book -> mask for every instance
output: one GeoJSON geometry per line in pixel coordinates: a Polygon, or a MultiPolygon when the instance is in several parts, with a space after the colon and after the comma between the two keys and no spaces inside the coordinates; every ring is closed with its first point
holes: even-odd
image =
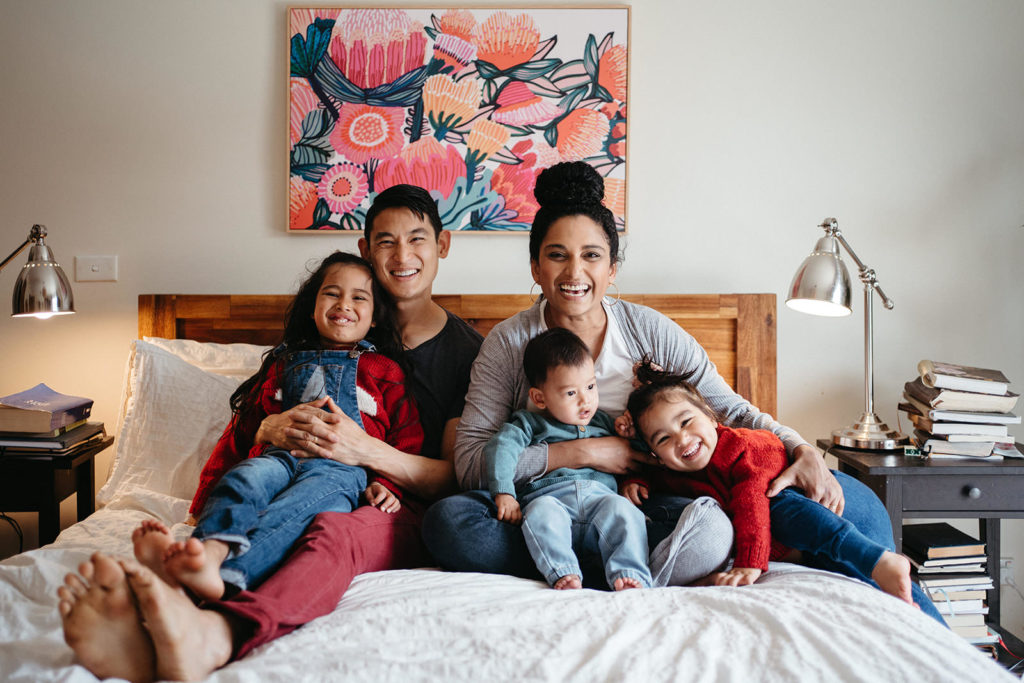
{"type": "Polygon", "coordinates": [[[1021,424],[1022,420],[1020,416],[1010,413],[973,412],[965,411],[936,410],[905,394],[904,397],[905,401],[898,404],[898,409],[902,410],[910,415],[917,414],[934,421],[955,422],[965,422],[985,424],[1021,424]]]}
{"type": "Polygon", "coordinates": [[[922,575],[959,573],[981,573],[985,571],[985,563],[962,564],[931,566],[926,566],[916,561],[908,556],[909,561],[918,575],[924,578],[922,575]]]}
{"type": "Polygon", "coordinates": [[[88,418],[85,418],[56,429],[42,432],[22,432],[0,431],[0,439],[9,438],[47,439],[59,436],[86,423],[88,418]]]}
{"type": "Polygon", "coordinates": [[[992,369],[986,369],[950,363],[923,360],[918,363],[918,371],[925,385],[929,387],[951,389],[960,391],[973,392],[1004,396],[1008,389],[1009,381],[1002,372],[992,369]]]}
{"type": "Polygon", "coordinates": [[[961,411],[1005,413],[1012,412],[1020,395],[1010,391],[1002,396],[988,394],[965,392],[929,387],[925,386],[919,377],[903,385],[907,395],[934,409],[961,411]]]}
{"type": "MultiPolygon", "coordinates": [[[[947,602],[935,602],[934,605],[941,615],[946,615],[966,616],[975,615],[982,616],[988,613],[988,609],[983,600],[971,600],[967,601],[947,602]]],[[[947,624],[952,626],[948,620],[947,624]]]]}
{"type": "Polygon", "coordinates": [[[986,549],[985,544],[975,539],[968,534],[945,522],[903,525],[903,544],[904,550],[910,550],[927,559],[984,555],[986,549]]]}
{"type": "Polygon", "coordinates": [[[94,401],[87,398],[65,395],[55,391],[44,384],[39,384],[30,389],[0,398],[0,431],[13,432],[37,433],[57,430],[65,426],[89,417],[94,401]]]}
{"type": "MultiPolygon", "coordinates": [[[[983,555],[974,555],[959,557],[945,557],[929,559],[923,559],[913,551],[904,548],[904,554],[914,562],[923,567],[946,567],[955,568],[964,565],[984,564],[987,560],[987,556],[983,555]]],[[[951,569],[955,571],[958,569],[951,569]]]]}
{"type": "Polygon", "coordinates": [[[989,629],[983,623],[982,625],[960,626],[950,626],[950,630],[962,637],[967,638],[983,637],[987,635],[989,629]]]}
{"type": "Polygon", "coordinates": [[[1008,428],[1006,424],[985,424],[961,422],[950,422],[938,421],[919,415],[908,413],[908,417],[917,428],[935,435],[981,435],[993,437],[990,441],[1008,437],[1008,428]]]}
{"type": "Polygon", "coordinates": [[[934,576],[922,577],[919,581],[920,585],[930,594],[938,593],[937,589],[954,590],[990,590],[994,587],[991,577],[986,575],[962,574],[952,574],[945,576],[934,576]]]}
{"type": "Polygon", "coordinates": [[[940,588],[935,588],[933,592],[928,593],[929,597],[936,602],[949,600],[952,601],[980,599],[982,600],[986,599],[987,591],[979,589],[975,590],[947,590],[940,588]]]}
{"type": "Polygon", "coordinates": [[[915,429],[915,437],[920,447],[929,455],[959,455],[979,457],[986,457],[992,454],[995,444],[992,440],[980,442],[949,440],[938,438],[932,438],[926,433],[915,429]]]}
{"type": "Polygon", "coordinates": [[[0,437],[0,447],[4,447],[4,452],[11,451],[64,451],[84,441],[92,439],[93,437],[106,435],[103,423],[95,422],[87,422],[58,436],[37,438],[28,436],[0,437]]]}

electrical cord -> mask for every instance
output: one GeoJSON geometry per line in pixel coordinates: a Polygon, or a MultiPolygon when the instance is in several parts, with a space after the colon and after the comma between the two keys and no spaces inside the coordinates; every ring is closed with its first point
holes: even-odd
{"type": "Polygon", "coordinates": [[[7,513],[0,512],[0,519],[9,523],[18,537],[18,553],[23,552],[24,542],[24,535],[19,523],[14,519],[6,514],[7,513]]]}

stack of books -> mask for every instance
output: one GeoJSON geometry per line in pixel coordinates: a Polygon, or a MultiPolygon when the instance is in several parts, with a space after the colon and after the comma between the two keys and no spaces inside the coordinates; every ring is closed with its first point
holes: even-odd
{"type": "Polygon", "coordinates": [[[999,459],[1005,456],[1018,454],[1007,426],[1021,424],[1021,418],[1012,412],[1020,395],[1009,390],[1009,382],[1001,371],[923,360],[918,365],[918,377],[905,384],[903,400],[898,406],[907,416],[914,427],[915,440],[922,451],[934,458],[984,458],[999,459]]]}
{"type": "Polygon", "coordinates": [[[985,544],[945,522],[907,525],[903,527],[903,551],[915,568],[915,577],[953,631],[990,655],[995,656],[995,644],[999,638],[986,626],[987,604],[987,591],[994,588],[993,580],[986,570],[985,544]]]}
{"type": "Polygon", "coordinates": [[[106,437],[103,423],[87,422],[93,405],[92,399],[61,394],[40,383],[30,389],[0,398],[0,456],[18,456],[25,457],[38,456],[71,455],[90,444],[106,437]]]}

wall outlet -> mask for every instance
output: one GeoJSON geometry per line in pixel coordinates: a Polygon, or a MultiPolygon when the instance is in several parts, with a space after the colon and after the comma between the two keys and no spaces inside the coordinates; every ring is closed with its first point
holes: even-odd
{"type": "Polygon", "coordinates": [[[1002,557],[999,562],[999,577],[1000,585],[1009,585],[1014,579],[1013,557],[1002,557]]]}

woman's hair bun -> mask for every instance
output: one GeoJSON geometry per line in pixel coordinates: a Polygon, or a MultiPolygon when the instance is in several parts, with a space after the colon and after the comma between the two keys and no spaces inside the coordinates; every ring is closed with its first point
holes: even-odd
{"type": "Polygon", "coordinates": [[[604,196],[604,182],[599,173],[584,161],[563,162],[550,167],[541,172],[537,179],[534,194],[541,207],[554,207],[559,206],[574,207],[600,204],[604,196]]]}

